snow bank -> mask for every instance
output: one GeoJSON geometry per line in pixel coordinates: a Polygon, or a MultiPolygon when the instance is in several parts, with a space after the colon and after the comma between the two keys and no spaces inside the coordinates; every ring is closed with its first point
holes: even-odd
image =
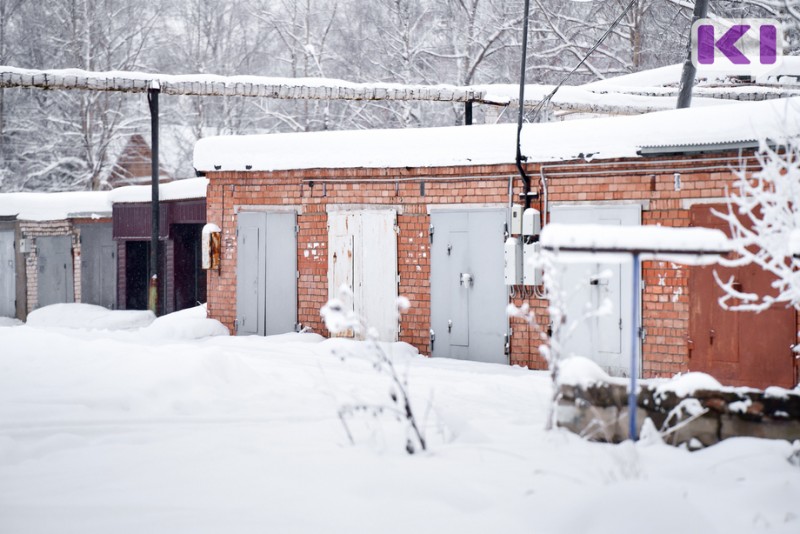
{"type": "Polygon", "coordinates": [[[39,328],[61,328],[84,329],[113,330],[129,330],[146,327],[155,320],[155,315],[148,311],[132,310],[110,310],[101,306],[81,303],[63,303],[45,306],[29,313],[27,319],[27,326],[39,328]]]}
{"type": "Polygon", "coordinates": [[[68,304],[54,304],[35,310],[28,315],[27,325],[36,328],[59,328],[89,330],[128,331],[143,340],[154,342],[172,340],[191,340],[214,336],[229,336],[229,330],[217,320],[208,319],[205,304],[156,318],[152,312],[144,310],[109,310],[100,306],[78,303],[68,304]]]}
{"type": "Polygon", "coordinates": [[[597,363],[588,358],[580,356],[572,356],[562,360],[560,364],[557,380],[557,385],[564,385],[584,387],[599,383],[627,383],[627,379],[614,378],[610,377],[597,363]]]}
{"type": "MultiPolygon", "coordinates": [[[[200,171],[211,172],[217,167],[224,171],[261,170],[265,171],[322,168],[386,168],[503,164],[512,164],[515,160],[516,126],[509,124],[439,128],[296,133],[244,136],[226,136],[201,139],[195,146],[194,167],[200,171]]],[[[777,140],[800,135],[800,98],[665,111],[635,116],[593,119],[526,125],[522,131],[522,152],[532,163],[585,158],[599,159],[637,157],[642,147],[689,146],[719,143],[752,142],[767,138],[777,140]],[[686,124],[704,124],[703,128],[687,128],[686,124]]]]}
{"type": "MultiPolygon", "coordinates": [[[[315,334],[290,334],[270,338],[225,336],[154,344],[139,334],[21,327],[0,330],[0,521],[4,533],[107,533],[198,534],[283,532],[460,534],[516,533],[653,532],[797,532],[800,471],[786,461],[794,451],[788,442],[736,438],[693,454],[669,446],[609,445],[587,442],[566,431],[544,431],[553,392],[548,374],[508,366],[414,356],[403,357],[401,370],[432,447],[430,454],[406,455],[395,418],[365,415],[362,421],[370,439],[350,446],[337,414],[342,403],[389,401],[389,384],[362,358],[335,358],[328,350],[334,346],[367,351],[367,344],[350,340],[321,341],[315,334]]],[[[201,318],[197,309],[183,315],[201,318]]],[[[393,344],[401,355],[408,350],[393,344]]]]}
{"type": "Polygon", "coordinates": [[[684,397],[692,395],[699,390],[722,390],[723,386],[718,381],[708,374],[699,372],[689,372],[677,376],[671,380],[658,384],[656,388],[656,395],[662,394],[668,392],[673,393],[679,397],[684,397]]]}
{"type": "Polygon", "coordinates": [[[169,314],[158,318],[142,331],[143,335],[154,340],[190,340],[216,336],[227,336],[231,333],[222,323],[214,319],[208,319],[206,305],[202,305],[169,314]]]}

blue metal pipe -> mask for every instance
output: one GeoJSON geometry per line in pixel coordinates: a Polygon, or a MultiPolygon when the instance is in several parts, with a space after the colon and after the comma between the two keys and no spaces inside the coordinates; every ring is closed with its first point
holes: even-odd
{"type": "Polygon", "coordinates": [[[637,402],[637,391],[638,335],[639,330],[638,319],[638,298],[640,282],[640,269],[639,252],[633,252],[632,257],[633,279],[631,337],[630,388],[628,398],[629,432],[629,438],[633,441],[637,441],[637,426],[636,422],[637,402]]]}

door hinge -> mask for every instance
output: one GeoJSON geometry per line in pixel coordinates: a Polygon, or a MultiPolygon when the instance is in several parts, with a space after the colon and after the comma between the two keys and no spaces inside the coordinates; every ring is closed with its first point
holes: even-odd
{"type": "Polygon", "coordinates": [[[431,353],[432,353],[434,349],[435,335],[435,331],[432,329],[429,330],[430,338],[430,347],[431,353]]]}
{"type": "Polygon", "coordinates": [[[299,270],[297,270],[296,273],[296,279],[298,279],[299,281],[300,275],[299,270]]]}
{"type": "Polygon", "coordinates": [[[299,225],[295,225],[294,228],[295,234],[298,235],[300,231],[300,229],[299,225]]]}
{"type": "Polygon", "coordinates": [[[399,235],[400,234],[400,230],[399,225],[395,224],[393,227],[395,233],[399,235]]]}
{"type": "Polygon", "coordinates": [[[638,332],[638,336],[642,342],[644,342],[646,338],[647,334],[647,331],[645,327],[639,327],[638,332]]]}
{"type": "Polygon", "coordinates": [[[508,333],[504,334],[504,355],[509,357],[510,353],[510,337],[508,333]]]}
{"type": "Polygon", "coordinates": [[[435,225],[431,224],[429,226],[429,240],[430,244],[433,244],[434,234],[434,226],[435,225]]]}

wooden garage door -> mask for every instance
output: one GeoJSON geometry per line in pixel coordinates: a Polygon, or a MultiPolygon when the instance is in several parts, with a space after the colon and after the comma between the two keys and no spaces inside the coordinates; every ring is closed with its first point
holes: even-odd
{"type": "MultiPolygon", "coordinates": [[[[790,388],[797,382],[792,347],[796,341],[796,310],[781,303],[760,313],[726,311],[719,306],[718,300],[722,293],[713,276],[715,268],[723,281],[732,276],[744,292],[768,293],[774,276],[753,265],[734,268],[722,268],[718,266],[694,267],[690,269],[689,287],[690,305],[689,330],[689,370],[708,373],[725,385],[758,387],[763,388],[774,385],[790,388]]],[[[691,226],[718,228],[729,235],[730,231],[726,224],[711,213],[712,207],[722,212],[728,209],[723,205],[698,205],[691,208],[691,226]]]]}

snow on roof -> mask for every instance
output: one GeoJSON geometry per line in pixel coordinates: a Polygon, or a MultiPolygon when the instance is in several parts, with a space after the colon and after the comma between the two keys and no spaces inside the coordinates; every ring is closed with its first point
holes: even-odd
{"type": "MultiPolygon", "coordinates": [[[[16,217],[17,220],[40,221],[62,220],[72,218],[106,218],[111,217],[113,203],[138,202],[148,202],[151,198],[151,186],[128,186],[109,191],[63,192],[25,192],[0,194],[0,217],[16,217]]],[[[193,178],[159,185],[159,198],[163,201],[200,198],[205,198],[208,180],[204,178],[193,178]]]]}
{"type": "MultiPolygon", "coordinates": [[[[502,124],[420,129],[372,130],[211,137],[200,140],[195,146],[194,167],[204,172],[219,170],[278,170],[325,168],[387,168],[506,164],[515,162],[516,124],[502,124]]],[[[778,141],[800,136],[800,98],[674,110],[638,115],[524,125],[522,132],[522,152],[530,162],[547,162],[580,158],[605,159],[638,156],[640,148],[658,146],[691,146],[722,143],[757,142],[764,139],[778,141]]]]}
{"type": "MultiPolygon", "coordinates": [[[[680,63],[615,77],[585,84],[580,87],[590,90],[602,90],[626,88],[678,87],[684,65],[680,63]]],[[[774,68],[757,76],[755,80],[756,83],[773,83],[781,81],[783,77],[800,78],[800,57],[794,56],[784,56],[780,64],[774,68]]],[[[719,70],[700,65],[695,76],[696,86],[717,85],[725,82],[730,83],[732,77],[719,70]]]]}
{"type": "MultiPolygon", "coordinates": [[[[625,87],[614,91],[596,90],[588,86],[562,86],[550,101],[550,105],[554,110],[615,114],[635,114],[674,109],[676,104],[676,97],[667,90],[662,94],[631,94],[625,87]]],[[[473,87],[484,93],[485,101],[502,102],[517,106],[519,94],[519,86],[515,84],[495,84],[473,87]]],[[[537,104],[543,99],[548,96],[555,86],[532,84],[525,87],[525,103],[530,106],[537,104]]],[[[723,105],[728,102],[719,98],[713,98],[709,96],[694,98],[692,103],[696,106],[723,105]]],[[[800,95],[800,90],[796,92],[800,95]]]]}
{"type": "MultiPolygon", "coordinates": [[[[164,184],[159,185],[159,200],[164,201],[205,198],[208,183],[208,179],[204,178],[193,178],[189,179],[179,180],[164,184]]],[[[112,203],[124,203],[147,202],[151,200],[151,185],[144,186],[128,186],[115,189],[108,192],[109,197],[112,203]]]]}
{"type": "Polygon", "coordinates": [[[542,230],[540,242],[543,249],[566,255],[565,261],[598,261],[597,255],[607,256],[610,261],[624,260],[631,253],[636,252],[641,254],[642,259],[657,259],[673,261],[686,264],[701,264],[714,263],[720,255],[730,252],[732,248],[726,236],[721,230],[705,228],[677,228],[647,225],[643,226],[616,226],[611,233],[608,226],[595,224],[568,224],[550,223],[542,230]],[[568,256],[578,255],[580,257],[572,259],[568,256]]]}
{"type": "Polygon", "coordinates": [[[63,220],[76,217],[99,218],[110,217],[112,209],[111,203],[106,192],[60,192],[54,193],[20,192],[0,194],[0,216],[9,217],[15,217],[19,220],[36,221],[63,220]]]}

